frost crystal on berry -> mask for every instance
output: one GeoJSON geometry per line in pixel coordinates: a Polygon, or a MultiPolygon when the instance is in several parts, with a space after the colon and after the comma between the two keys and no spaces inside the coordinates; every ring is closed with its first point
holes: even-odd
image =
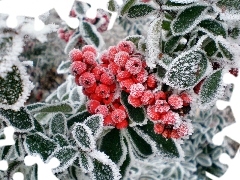
{"type": "Polygon", "coordinates": [[[79,49],[75,49],[75,48],[69,52],[69,57],[71,62],[78,61],[82,61],[83,57],[82,58],[83,55],[82,53],[79,49]]]}
{"type": "Polygon", "coordinates": [[[168,98],[168,102],[172,108],[177,109],[184,107],[183,106],[183,102],[182,98],[178,95],[177,94],[173,94],[168,98]]]}
{"type": "Polygon", "coordinates": [[[83,61],[89,65],[96,66],[97,65],[96,58],[95,54],[93,52],[89,51],[85,51],[83,54],[83,61]]]}
{"type": "Polygon", "coordinates": [[[102,114],[104,118],[105,117],[108,115],[109,111],[106,105],[100,105],[95,109],[95,113],[98,114],[102,114]]]}
{"type": "Polygon", "coordinates": [[[130,58],[126,63],[125,66],[126,70],[130,72],[132,74],[138,74],[142,69],[142,64],[140,59],[135,57],[130,58]]]}
{"type": "Polygon", "coordinates": [[[144,105],[148,105],[153,103],[154,101],[154,95],[152,91],[150,90],[146,90],[148,91],[144,91],[143,96],[142,94],[141,100],[143,104],[144,105]]]}
{"type": "Polygon", "coordinates": [[[88,88],[92,86],[96,83],[96,80],[94,74],[87,72],[85,72],[80,76],[79,81],[79,82],[83,87],[88,88]]]}
{"type": "Polygon", "coordinates": [[[106,98],[109,97],[110,93],[110,89],[107,85],[101,84],[99,84],[96,88],[95,92],[98,96],[102,98],[106,98]]]}
{"type": "Polygon", "coordinates": [[[70,68],[71,74],[75,76],[77,75],[81,75],[83,73],[87,70],[87,68],[86,64],[80,61],[75,61],[71,64],[70,68]]]}
{"type": "Polygon", "coordinates": [[[140,107],[142,104],[141,100],[139,99],[141,98],[134,98],[133,96],[129,95],[128,98],[128,103],[135,107],[140,107]]]}
{"type": "Polygon", "coordinates": [[[145,88],[142,84],[138,83],[137,84],[133,84],[130,88],[130,95],[135,98],[141,97],[145,89],[145,88]]]}
{"type": "Polygon", "coordinates": [[[154,124],[154,132],[157,134],[162,134],[165,128],[165,125],[161,123],[158,123],[154,124]]]}
{"type": "Polygon", "coordinates": [[[87,109],[89,113],[94,114],[96,109],[100,104],[100,102],[95,100],[89,100],[86,104],[87,109]]]}
{"type": "Polygon", "coordinates": [[[116,124],[116,128],[118,129],[122,129],[127,128],[129,123],[128,123],[127,119],[125,119],[121,122],[116,124]]]}
{"type": "Polygon", "coordinates": [[[118,47],[119,51],[124,51],[130,54],[132,54],[133,53],[135,49],[135,45],[130,41],[121,41],[117,44],[117,49],[118,47]]]}
{"type": "Polygon", "coordinates": [[[105,72],[101,74],[100,81],[102,84],[108,85],[112,85],[115,81],[114,76],[112,74],[105,72]]]}
{"type": "Polygon", "coordinates": [[[110,61],[114,61],[115,57],[115,56],[118,52],[118,50],[116,46],[110,46],[108,49],[108,56],[110,61]]]}
{"type": "Polygon", "coordinates": [[[97,52],[96,48],[92,45],[85,45],[84,47],[83,45],[82,52],[83,53],[85,53],[87,51],[92,51],[90,52],[94,53],[95,56],[97,56],[97,52]]]}
{"type": "Polygon", "coordinates": [[[115,109],[113,112],[112,110],[111,117],[113,121],[113,122],[118,123],[122,122],[126,117],[126,114],[123,110],[119,109],[115,109]]]}
{"type": "Polygon", "coordinates": [[[161,119],[162,123],[169,125],[174,125],[174,127],[179,127],[180,123],[181,123],[181,119],[178,113],[172,112],[174,111],[169,110],[167,113],[162,115],[161,119]]]}
{"type": "Polygon", "coordinates": [[[114,62],[118,65],[122,67],[124,67],[126,63],[130,57],[128,53],[124,51],[121,51],[119,52],[115,55],[114,62]]]}
{"type": "Polygon", "coordinates": [[[161,116],[161,114],[160,113],[155,111],[156,107],[155,105],[151,105],[153,106],[148,106],[147,109],[147,115],[149,116],[151,120],[156,121],[160,120],[161,116]]]}
{"type": "Polygon", "coordinates": [[[170,107],[169,104],[165,101],[167,100],[156,100],[155,105],[155,111],[160,113],[164,113],[168,111],[169,109],[170,111],[170,107]]]}

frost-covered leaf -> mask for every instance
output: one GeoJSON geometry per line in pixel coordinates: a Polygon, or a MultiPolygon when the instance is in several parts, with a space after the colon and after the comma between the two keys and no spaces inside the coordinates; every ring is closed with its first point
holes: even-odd
{"type": "Polygon", "coordinates": [[[134,43],[137,48],[138,48],[139,41],[145,38],[143,37],[145,36],[139,35],[131,35],[133,36],[129,36],[125,38],[126,41],[130,41],[134,43]]]}
{"type": "Polygon", "coordinates": [[[67,84],[68,86],[67,80],[66,82],[60,85],[57,89],[57,96],[60,101],[65,93],[66,95],[67,89],[67,84]]]}
{"type": "Polygon", "coordinates": [[[122,91],[121,94],[121,101],[123,105],[124,105],[126,109],[130,120],[135,123],[143,123],[146,117],[145,118],[145,113],[143,108],[139,107],[136,108],[132,106],[132,105],[128,103],[128,94],[126,92],[122,91]]]}
{"type": "Polygon", "coordinates": [[[83,124],[79,123],[77,123],[73,128],[72,134],[79,147],[84,151],[88,151],[94,149],[96,146],[95,141],[90,128],[87,126],[83,124]]]}
{"type": "Polygon", "coordinates": [[[167,139],[160,135],[155,133],[154,130],[154,124],[151,122],[149,120],[147,125],[139,126],[137,128],[142,131],[142,132],[146,134],[155,142],[156,142],[156,146],[159,151],[159,155],[163,156],[161,157],[174,158],[178,158],[182,155],[179,152],[179,151],[178,147],[177,147],[175,142],[171,139],[167,139]]]}
{"type": "Polygon", "coordinates": [[[43,103],[38,102],[38,103],[31,104],[26,106],[27,110],[31,111],[40,107],[42,107],[46,105],[47,104],[43,103]]]}
{"type": "Polygon", "coordinates": [[[65,54],[69,54],[69,53],[76,45],[79,41],[79,37],[80,39],[82,37],[80,32],[79,31],[75,31],[75,32],[71,37],[68,42],[64,50],[65,54]]]}
{"type": "Polygon", "coordinates": [[[39,154],[41,158],[42,156],[43,161],[46,161],[48,158],[54,151],[57,147],[56,143],[52,140],[43,134],[41,133],[34,133],[36,134],[31,134],[26,136],[25,143],[24,141],[25,148],[31,155],[35,155],[39,154]]]}
{"type": "Polygon", "coordinates": [[[163,78],[164,78],[167,71],[166,69],[161,66],[157,66],[157,73],[158,77],[163,78]]]}
{"type": "Polygon", "coordinates": [[[85,103],[86,97],[82,92],[82,87],[80,86],[76,86],[78,87],[74,87],[70,92],[69,97],[70,102],[72,102],[74,104],[79,104],[77,105],[81,106],[85,103]]]}
{"type": "Polygon", "coordinates": [[[10,145],[8,146],[4,146],[2,149],[1,160],[9,160],[9,159],[11,155],[14,150],[14,146],[10,145]]]}
{"type": "Polygon", "coordinates": [[[173,21],[172,20],[171,28],[173,35],[183,35],[189,32],[194,28],[196,27],[205,14],[207,7],[208,6],[200,5],[194,5],[196,6],[191,6],[185,9],[178,14],[177,18],[173,21]]]}
{"type": "Polygon", "coordinates": [[[219,0],[217,3],[217,5],[221,7],[226,8],[231,11],[233,10],[238,11],[240,10],[240,4],[238,0],[219,0]]]}
{"type": "Polygon", "coordinates": [[[150,15],[154,13],[156,9],[150,5],[146,4],[136,4],[138,5],[133,5],[128,11],[127,16],[128,18],[133,19],[145,18],[150,15]]]}
{"type": "Polygon", "coordinates": [[[207,19],[200,22],[202,23],[199,23],[199,26],[203,28],[214,35],[217,36],[219,35],[224,37],[225,39],[226,37],[226,31],[222,25],[221,22],[217,21],[218,20],[207,19]]]}
{"type": "Polygon", "coordinates": [[[103,129],[103,116],[100,114],[95,114],[97,115],[93,115],[89,117],[84,121],[85,125],[87,125],[90,129],[94,138],[98,138],[101,133],[103,129]]]}
{"type": "MultiPolygon", "coordinates": [[[[2,60],[0,63],[1,70],[0,71],[0,108],[9,109],[19,110],[20,107],[24,105],[24,103],[27,99],[30,94],[30,93],[33,88],[33,84],[29,81],[29,77],[26,73],[25,67],[22,67],[22,66],[19,62],[14,65],[9,69],[9,67],[4,67],[8,65],[7,64],[6,60],[2,60]]],[[[10,63],[9,62],[8,66],[12,64],[10,63]]]]}
{"type": "Polygon", "coordinates": [[[172,36],[165,42],[164,51],[164,52],[169,54],[170,53],[171,53],[176,49],[181,38],[181,36],[172,36]]]}
{"type": "Polygon", "coordinates": [[[211,75],[205,79],[201,87],[199,97],[200,95],[200,100],[201,106],[206,108],[213,104],[217,99],[218,97],[222,95],[223,91],[222,73],[222,70],[218,70],[214,72],[211,75]]]}
{"type": "Polygon", "coordinates": [[[146,158],[153,154],[153,150],[150,144],[149,143],[148,139],[146,139],[139,135],[133,128],[129,127],[127,129],[127,135],[130,140],[130,144],[131,143],[133,147],[133,151],[135,151],[135,153],[136,157],[142,159],[142,158],[146,158]]]}
{"type": "Polygon", "coordinates": [[[208,167],[212,165],[212,161],[210,157],[207,155],[202,153],[196,157],[196,161],[200,164],[205,167],[208,167]]]}
{"type": "Polygon", "coordinates": [[[34,133],[35,132],[40,132],[44,134],[45,130],[41,124],[34,118],[33,117],[34,125],[34,130],[33,128],[30,132],[34,133]]]}
{"type": "Polygon", "coordinates": [[[222,53],[228,60],[232,61],[233,60],[233,56],[234,56],[222,42],[218,42],[218,45],[222,53]]]}
{"type": "Polygon", "coordinates": [[[95,180],[119,180],[121,177],[118,167],[103,153],[98,151],[94,151],[90,153],[90,155],[93,159],[93,162],[94,168],[91,174],[91,178],[95,180]]]}
{"type": "Polygon", "coordinates": [[[39,112],[38,113],[40,112],[51,113],[59,112],[66,113],[72,113],[73,111],[73,109],[69,103],[63,103],[65,102],[61,103],[50,104],[46,106],[38,108],[31,112],[37,113],[35,112],[39,112]]]}
{"type": "Polygon", "coordinates": [[[66,170],[68,167],[72,165],[74,161],[77,157],[78,156],[78,152],[73,148],[75,147],[69,146],[64,146],[66,147],[62,147],[54,151],[54,152],[49,159],[49,160],[54,157],[58,159],[60,161],[60,165],[57,168],[53,169],[53,172],[56,173],[62,172],[66,170]]]}
{"type": "Polygon", "coordinates": [[[68,59],[67,61],[62,61],[60,65],[58,66],[57,73],[60,74],[64,74],[69,72],[69,68],[71,63],[68,59]]]}
{"type": "Polygon", "coordinates": [[[55,143],[59,144],[60,147],[67,146],[69,146],[69,143],[66,136],[62,134],[55,134],[53,138],[54,142],[57,142],[55,143]]]}
{"type": "Polygon", "coordinates": [[[93,164],[92,160],[87,153],[82,152],[80,153],[79,154],[79,165],[82,171],[85,173],[91,172],[93,169],[93,164]]]}
{"type": "Polygon", "coordinates": [[[34,128],[34,121],[30,114],[27,112],[25,108],[20,108],[20,110],[19,111],[15,111],[10,109],[9,110],[5,110],[0,108],[0,118],[1,118],[15,128],[15,131],[20,132],[28,132],[34,128]]]}
{"type": "Polygon", "coordinates": [[[169,69],[166,74],[165,80],[167,84],[175,88],[182,89],[187,89],[197,84],[199,80],[203,77],[210,67],[208,59],[205,56],[203,52],[190,50],[190,51],[185,52],[180,55],[176,58],[173,61],[169,68],[169,69]]]}
{"type": "Polygon", "coordinates": [[[123,16],[127,13],[130,8],[135,4],[137,0],[126,0],[128,1],[124,2],[120,10],[120,15],[123,16]]]}
{"type": "Polygon", "coordinates": [[[168,3],[169,1],[173,3],[183,4],[187,4],[199,1],[197,0],[169,0],[168,3]]]}
{"type": "Polygon", "coordinates": [[[214,40],[210,38],[208,38],[203,42],[204,46],[204,51],[206,52],[207,56],[211,56],[210,57],[214,55],[217,51],[218,49],[214,40]]]}
{"type": "Polygon", "coordinates": [[[85,15],[87,10],[89,7],[87,4],[80,1],[75,1],[75,9],[76,13],[81,15],[85,15]]]}
{"type": "Polygon", "coordinates": [[[81,26],[83,35],[83,39],[89,44],[93,45],[100,50],[103,45],[103,41],[102,37],[98,31],[97,32],[96,27],[87,22],[82,22],[81,26]]]}
{"type": "MultiPolygon", "coordinates": [[[[120,167],[120,172],[123,178],[124,177],[127,175],[129,169],[130,169],[131,162],[130,153],[129,155],[129,150],[127,149],[127,153],[125,159],[120,167]]],[[[123,138],[124,144],[127,148],[127,144],[127,143],[125,138],[123,136],[124,140],[123,138]]]]}
{"type": "Polygon", "coordinates": [[[115,0],[109,0],[108,3],[108,10],[114,12],[118,10],[118,6],[115,0]]]}
{"type": "Polygon", "coordinates": [[[49,126],[49,130],[50,134],[64,134],[62,135],[66,134],[67,130],[67,124],[65,116],[63,113],[56,113],[55,115],[54,113],[50,121],[49,126]]]}
{"type": "Polygon", "coordinates": [[[119,164],[119,162],[121,166],[121,164],[124,162],[120,162],[124,159],[125,159],[126,153],[126,148],[123,143],[123,138],[121,135],[121,131],[115,128],[109,132],[102,138],[99,150],[105,153],[109,156],[109,157],[114,163],[119,164]]]}
{"type": "Polygon", "coordinates": [[[92,115],[87,111],[83,111],[85,112],[81,112],[76,114],[72,116],[67,119],[67,125],[69,129],[73,124],[74,126],[74,123],[81,123],[85,121],[85,119],[86,119],[90,116],[92,115]]]}

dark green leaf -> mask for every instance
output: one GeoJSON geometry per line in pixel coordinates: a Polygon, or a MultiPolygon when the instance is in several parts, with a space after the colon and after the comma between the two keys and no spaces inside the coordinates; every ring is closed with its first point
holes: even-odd
{"type": "Polygon", "coordinates": [[[169,21],[163,20],[162,24],[162,28],[165,30],[169,31],[170,29],[171,21],[169,21]]]}
{"type": "Polygon", "coordinates": [[[88,126],[93,134],[92,134],[95,138],[99,138],[98,137],[101,133],[103,129],[103,116],[99,114],[95,114],[97,115],[93,115],[87,118],[84,123],[88,126]]]}
{"type": "Polygon", "coordinates": [[[57,73],[60,74],[64,74],[69,72],[69,68],[71,64],[71,62],[69,61],[62,61],[60,65],[58,66],[57,73]]]}
{"type": "Polygon", "coordinates": [[[144,36],[140,35],[132,35],[134,36],[129,36],[125,38],[126,41],[130,41],[134,43],[137,48],[138,48],[139,41],[142,39],[144,39],[144,36]]]}
{"type": "Polygon", "coordinates": [[[67,130],[67,124],[66,119],[63,113],[57,113],[55,114],[54,114],[50,121],[49,126],[50,135],[51,134],[64,134],[62,135],[66,134],[67,130]]]}
{"type": "Polygon", "coordinates": [[[53,153],[57,146],[51,139],[41,133],[34,133],[36,134],[31,134],[26,136],[26,138],[25,142],[26,146],[25,146],[32,155],[37,154],[38,154],[42,157],[43,161],[46,161],[49,156],[53,153]]]}
{"type": "Polygon", "coordinates": [[[121,16],[124,16],[128,11],[136,2],[136,0],[128,0],[125,2],[124,3],[121,8],[120,13],[121,16]]]}
{"type": "Polygon", "coordinates": [[[163,78],[164,78],[166,73],[166,69],[161,66],[157,66],[157,73],[158,77],[163,78]]]}
{"type": "Polygon", "coordinates": [[[205,29],[214,35],[217,36],[219,35],[224,37],[225,39],[226,37],[226,31],[222,25],[221,22],[215,20],[207,19],[202,21],[201,22],[199,25],[201,27],[205,29]]]}
{"type": "Polygon", "coordinates": [[[127,17],[131,19],[145,18],[147,16],[152,14],[156,9],[153,7],[147,4],[139,4],[132,6],[129,10],[127,14],[127,17]]]}
{"type": "Polygon", "coordinates": [[[168,0],[165,4],[165,5],[172,6],[184,6],[188,4],[192,4],[190,3],[179,3],[173,2],[170,0],[168,0]]]}
{"type": "Polygon", "coordinates": [[[164,52],[168,54],[173,52],[176,48],[177,47],[179,42],[181,38],[181,36],[173,36],[169,38],[166,42],[164,48],[164,52]]]}
{"type": "Polygon", "coordinates": [[[5,110],[0,108],[0,119],[1,117],[12,125],[15,129],[15,131],[23,132],[27,132],[33,129],[34,127],[34,123],[33,119],[29,113],[27,112],[25,108],[22,108],[18,111],[14,111],[10,109],[9,110],[5,110]]]}
{"type": "Polygon", "coordinates": [[[194,28],[196,27],[200,20],[205,14],[203,13],[207,6],[199,5],[195,5],[197,6],[192,6],[187,8],[179,13],[178,17],[174,21],[173,20],[171,25],[172,33],[175,35],[183,35],[189,32],[194,28]]]}
{"type": "Polygon", "coordinates": [[[82,36],[81,32],[80,34],[79,31],[75,31],[73,35],[71,37],[67,43],[67,45],[66,45],[64,50],[65,54],[69,54],[69,53],[79,42],[79,40],[82,36]]]}
{"type": "Polygon", "coordinates": [[[128,94],[126,92],[122,91],[121,94],[121,101],[122,103],[125,107],[127,111],[129,118],[132,122],[139,123],[143,123],[145,119],[145,113],[143,109],[143,108],[138,107],[136,108],[129,104],[128,101],[128,94]]]}
{"type": "Polygon", "coordinates": [[[88,117],[92,115],[87,111],[83,112],[82,112],[75,114],[77,115],[72,116],[67,119],[67,125],[69,129],[73,124],[74,126],[74,123],[80,123],[84,122],[84,120],[88,118],[88,117]]]}
{"type": "Polygon", "coordinates": [[[86,173],[91,172],[93,169],[93,164],[92,159],[88,156],[89,155],[83,152],[82,151],[79,155],[79,165],[82,171],[86,173]]]}
{"type": "MultiPolygon", "coordinates": [[[[120,172],[123,178],[124,177],[127,175],[128,170],[130,167],[131,159],[129,153],[129,149],[126,155],[126,158],[123,163],[120,167],[120,172]]],[[[127,147],[127,143],[125,138],[124,141],[124,143],[127,147]]]]}
{"type": "Polygon", "coordinates": [[[14,146],[10,145],[11,146],[4,146],[2,150],[2,154],[1,159],[4,160],[9,160],[9,158],[14,149],[13,150],[14,146]]]}
{"type": "Polygon", "coordinates": [[[35,132],[40,132],[44,134],[45,131],[42,125],[34,118],[33,117],[34,121],[34,129],[29,132],[33,132],[31,133],[35,132]]]}
{"type": "Polygon", "coordinates": [[[108,10],[114,12],[118,10],[118,6],[116,2],[114,1],[116,0],[109,0],[108,3],[108,10]]]}
{"type": "MultiPolygon", "coordinates": [[[[207,54],[209,56],[213,56],[217,51],[218,50],[216,45],[215,41],[209,38],[209,40],[208,38],[205,47],[204,45],[204,50],[207,54]]],[[[205,41],[202,43],[205,44],[205,41]]]]}
{"type": "Polygon", "coordinates": [[[61,134],[56,134],[55,136],[54,134],[53,140],[58,144],[59,144],[60,147],[67,146],[69,146],[69,143],[67,139],[65,138],[67,137],[61,134]]]}
{"type": "Polygon", "coordinates": [[[231,11],[231,10],[235,10],[239,11],[240,9],[240,5],[239,0],[219,0],[217,3],[217,5],[223,8],[226,8],[231,11]]]}
{"type": "Polygon", "coordinates": [[[31,104],[26,106],[27,110],[31,111],[40,107],[42,107],[46,105],[47,104],[43,103],[38,102],[38,103],[31,104]]]}
{"type": "Polygon", "coordinates": [[[233,54],[220,42],[218,42],[219,47],[221,50],[224,56],[228,59],[232,61],[233,59],[233,54]]]}
{"type": "Polygon", "coordinates": [[[71,104],[65,103],[60,103],[58,104],[52,104],[36,109],[33,111],[31,111],[35,113],[38,112],[54,113],[56,112],[71,113],[73,112],[73,108],[69,105],[71,104]]]}

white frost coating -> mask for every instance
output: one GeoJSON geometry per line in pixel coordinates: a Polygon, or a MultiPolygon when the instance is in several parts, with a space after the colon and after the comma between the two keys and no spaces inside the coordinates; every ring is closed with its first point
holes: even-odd
{"type": "Polygon", "coordinates": [[[200,1],[198,0],[170,0],[171,2],[178,3],[186,4],[200,1]]]}
{"type": "Polygon", "coordinates": [[[159,46],[159,44],[161,36],[161,30],[162,20],[162,16],[158,18],[157,18],[151,23],[147,33],[146,43],[147,49],[147,56],[146,60],[147,66],[151,68],[151,69],[156,67],[157,62],[159,61],[158,58],[158,57],[161,52],[159,46]]]}
{"type": "Polygon", "coordinates": [[[17,67],[20,73],[20,77],[22,81],[22,88],[23,90],[17,101],[17,102],[13,103],[15,104],[10,105],[6,104],[1,104],[0,102],[0,108],[8,109],[19,110],[20,108],[20,107],[24,106],[24,104],[28,98],[32,89],[34,88],[34,86],[32,82],[30,82],[29,78],[30,78],[28,74],[26,72],[26,68],[22,65],[20,61],[16,60],[12,60],[11,63],[9,63],[9,60],[6,61],[0,61],[0,77],[5,77],[7,73],[8,72],[4,70],[5,66],[8,70],[9,68],[8,63],[12,65],[13,67],[13,65],[17,67]],[[2,67],[2,62],[4,62],[3,65],[2,67]]]}
{"type": "Polygon", "coordinates": [[[88,170],[86,169],[85,168],[82,164],[81,161],[81,155],[79,154],[78,158],[79,156],[79,165],[81,169],[84,173],[92,172],[94,168],[94,166],[92,160],[89,156],[84,154],[87,159],[88,163],[87,161],[88,165],[88,170]]]}
{"type": "Polygon", "coordinates": [[[96,148],[96,146],[94,138],[92,134],[92,132],[90,128],[84,124],[80,123],[76,123],[73,128],[73,129],[72,133],[73,137],[80,148],[84,151],[88,151],[92,150],[96,148]],[[83,143],[88,143],[88,146],[90,147],[87,147],[79,141],[78,137],[81,136],[81,138],[84,138],[85,141],[87,139],[82,136],[82,134],[78,134],[80,133],[76,131],[76,130],[78,126],[82,127],[84,129],[88,136],[89,140],[89,142],[85,142],[83,143]]]}
{"type": "MultiPolygon", "coordinates": [[[[110,180],[117,180],[121,179],[121,175],[119,171],[119,169],[115,163],[111,160],[110,160],[108,156],[102,152],[95,150],[89,153],[89,154],[91,157],[96,159],[106,165],[109,165],[111,167],[113,174],[114,178],[110,180]]],[[[96,179],[96,177],[92,177],[93,179],[94,180],[96,179]]]]}
{"type": "Polygon", "coordinates": [[[95,140],[99,137],[103,130],[103,121],[104,119],[102,114],[94,114],[96,115],[92,115],[87,118],[84,122],[85,125],[88,125],[86,123],[92,119],[95,119],[97,116],[99,120],[98,123],[98,127],[97,131],[95,131],[93,135],[95,140]]]}
{"type": "Polygon", "coordinates": [[[127,154],[128,150],[123,140],[123,134],[121,132],[124,130],[119,130],[121,131],[120,134],[120,142],[122,149],[122,153],[123,151],[122,155],[123,154],[120,159],[118,163],[116,164],[120,167],[126,159],[127,154]]]}
{"type": "MultiPolygon", "coordinates": [[[[52,131],[52,125],[53,123],[52,122],[57,115],[61,115],[63,118],[63,121],[64,122],[60,122],[60,120],[62,120],[62,119],[59,119],[58,120],[59,123],[63,123],[64,125],[64,130],[63,134],[65,135],[67,132],[67,123],[65,115],[61,112],[56,113],[52,114],[52,117],[49,124],[49,133],[50,135],[54,135],[52,131]]],[[[57,126],[53,127],[56,128],[56,127],[57,126]]]]}

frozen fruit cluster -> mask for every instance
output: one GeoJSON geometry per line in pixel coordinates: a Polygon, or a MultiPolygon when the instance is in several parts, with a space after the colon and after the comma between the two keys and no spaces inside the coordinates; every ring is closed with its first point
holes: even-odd
{"type": "Polygon", "coordinates": [[[128,93],[128,103],[135,107],[141,107],[145,108],[149,119],[155,124],[154,128],[155,132],[162,135],[167,138],[175,138],[177,139],[189,135],[191,129],[189,124],[182,120],[182,116],[188,113],[190,109],[191,97],[186,91],[179,94],[175,94],[170,91],[163,91],[157,90],[159,82],[155,75],[147,66],[143,55],[138,52],[134,44],[130,41],[121,41],[115,46],[111,46],[99,55],[94,47],[89,45],[83,47],[82,50],[74,49],[68,54],[72,63],[70,68],[72,73],[75,77],[76,84],[83,87],[83,93],[88,97],[87,110],[92,114],[102,114],[104,118],[104,125],[108,126],[109,125],[114,126],[119,129],[126,128],[129,122],[127,111],[120,101],[120,92],[124,91],[128,93]]]}
{"type": "Polygon", "coordinates": [[[68,40],[71,39],[72,36],[74,32],[74,30],[70,30],[65,28],[66,29],[62,28],[59,28],[57,34],[58,32],[58,37],[66,42],[70,41],[68,40]]]}

